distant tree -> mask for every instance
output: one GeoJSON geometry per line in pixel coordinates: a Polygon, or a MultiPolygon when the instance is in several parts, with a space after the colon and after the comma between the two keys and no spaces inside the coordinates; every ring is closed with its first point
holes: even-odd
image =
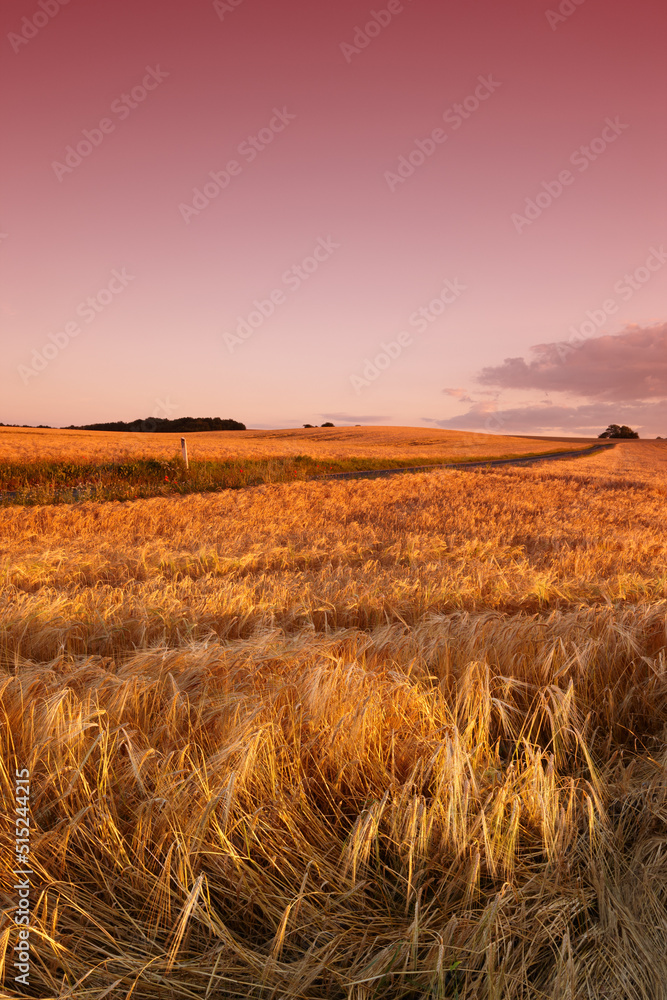
{"type": "Polygon", "coordinates": [[[611,424],[598,437],[602,439],[639,439],[639,434],[626,425],[620,426],[616,424],[611,424]]]}
{"type": "Polygon", "coordinates": [[[322,424],[321,427],[334,427],[335,425],[331,422],[326,422],[322,424]]]}
{"type": "Polygon", "coordinates": [[[311,423],[307,423],[302,426],[305,428],[313,428],[314,425],[309,424],[311,423]]]}

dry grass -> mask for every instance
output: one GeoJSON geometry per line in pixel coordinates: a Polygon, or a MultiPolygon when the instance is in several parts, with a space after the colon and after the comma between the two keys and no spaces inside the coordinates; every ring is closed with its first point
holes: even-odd
{"type": "MultiPolygon", "coordinates": [[[[554,450],[574,450],[587,445],[533,438],[529,439],[441,430],[394,427],[341,427],[267,431],[256,430],[211,432],[187,435],[189,457],[202,460],[261,459],[308,454],[319,460],[365,457],[404,459],[430,457],[445,460],[466,457],[488,457],[554,450]]],[[[0,453],[4,462],[23,463],[56,461],[65,462],[124,462],[139,458],[168,459],[180,454],[180,434],[121,433],[0,427],[0,453]]]]}
{"type": "MultiPolygon", "coordinates": [[[[667,583],[664,524],[667,445],[630,441],[605,455],[530,469],[406,475],[387,480],[279,485],[226,495],[2,511],[0,530],[3,588],[0,608],[3,801],[11,820],[14,766],[31,768],[33,790],[33,983],[26,995],[54,998],[260,997],[347,1000],[392,998],[660,1000],[666,996],[667,868],[667,583]]],[[[8,911],[14,901],[9,824],[2,827],[2,891],[8,911]]],[[[10,954],[7,950],[6,996],[14,996],[10,954]]],[[[7,922],[1,941],[10,948],[15,938],[7,922]]]]}

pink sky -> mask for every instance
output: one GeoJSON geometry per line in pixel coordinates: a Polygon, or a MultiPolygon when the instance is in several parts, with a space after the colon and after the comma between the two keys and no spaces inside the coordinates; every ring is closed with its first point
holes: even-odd
{"type": "Polygon", "coordinates": [[[0,222],[2,349],[0,422],[55,425],[156,416],[230,416],[254,427],[286,427],[325,421],[461,427],[510,433],[598,432],[618,415],[646,435],[667,434],[666,299],[667,202],[664,177],[667,92],[664,53],[667,11],[661,0],[626,3],[590,0],[436,3],[432,0],[321,3],[236,0],[190,3],[6,0],[2,8],[4,200],[0,222]],[[546,352],[566,359],[560,372],[532,377],[546,352]],[[648,389],[636,373],[663,351],[648,389]],[[522,359],[522,379],[508,378],[505,359],[522,359]],[[590,352],[589,340],[616,336],[619,343],[590,352]],[[631,352],[626,392],[617,361],[631,352]],[[604,392],[606,363],[613,391],[604,392]]]}

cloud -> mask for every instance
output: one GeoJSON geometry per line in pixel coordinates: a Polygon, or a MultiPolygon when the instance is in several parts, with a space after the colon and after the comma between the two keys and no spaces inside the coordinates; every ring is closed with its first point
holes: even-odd
{"type": "Polygon", "coordinates": [[[570,436],[583,436],[596,437],[611,423],[625,424],[639,430],[643,437],[648,437],[667,434],[667,399],[652,403],[639,402],[622,404],[601,401],[572,406],[562,405],[546,402],[529,404],[506,409],[497,409],[495,403],[488,401],[474,403],[466,413],[444,420],[436,421],[437,426],[444,428],[506,434],[566,434],[570,436]]]}
{"type": "Polygon", "coordinates": [[[629,327],[619,334],[602,336],[583,341],[537,344],[531,350],[535,356],[527,362],[522,358],[508,358],[500,365],[483,368],[476,379],[479,384],[504,389],[534,389],[563,392],[592,400],[626,402],[667,398],[667,322],[651,327],[629,327]]]}
{"type": "Polygon", "coordinates": [[[450,397],[458,399],[461,402],[465,402],[472,403],[473,401],[472,397],[468,394],[468,390],[461,388],[443,388],[442,392],[450,397]]]}
{"type": "Polygon", "coordinates": [[[363,424],[366,423],[381,423],[393,419],[389,416],[385,415],[369,415],[371,416],[354,415],[342,412],[324,413],[320,415],[325,419],[332,421],[336,420],[346,422],[363,424]]]}

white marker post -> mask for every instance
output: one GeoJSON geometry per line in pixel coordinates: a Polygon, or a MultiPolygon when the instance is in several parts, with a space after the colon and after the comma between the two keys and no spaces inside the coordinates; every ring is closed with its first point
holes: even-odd
{"type": "Polygon", "coordinates": [[[182,455],[185,465],[186,469],[189,469],[189,465],[187,447],[186,441],[185,437],[182,437],[181,440],[182,455]]]}

